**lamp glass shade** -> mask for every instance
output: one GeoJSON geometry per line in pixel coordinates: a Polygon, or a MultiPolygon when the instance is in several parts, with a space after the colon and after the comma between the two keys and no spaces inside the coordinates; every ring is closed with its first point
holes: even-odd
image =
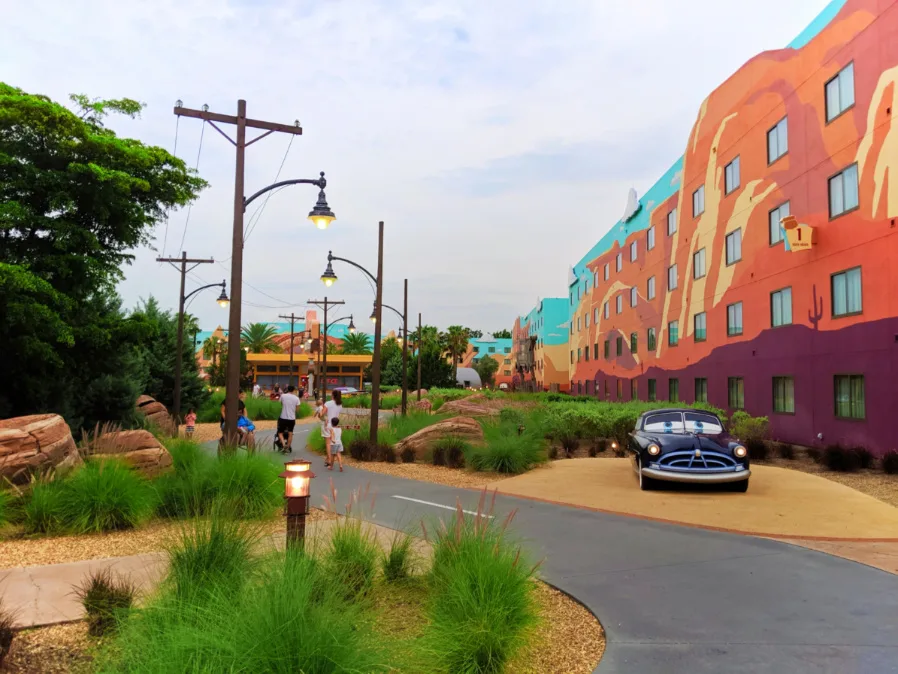
{"type": "Polygon", "coordinates": [[[339,279],[334,272],[331,261],[329,261],[326,268],[325,272],[320,277],[322,282],[324,283],[326,287],[330,287],[339,279]]]}
{"type": "Polygon", "coordinates": [[[356,329],[353,321],[351,317],[350,323],[348,327],[348,330],[350,334],[355,334],[356,330],[356,329]]]}
{"type": "Polygon", "coordinates": [[[319,229],[327,229],[331,222],[336,219],[334,214],[330,209],[327,203],[325,193],[322,188],[319,192],[318,199],[313,209],[309,213],[308,217],[315,225],[319,229]]]}
{"type": "Polygon", "coordinates": [[[217,300],[217,302],[222,308],[226,308],[229,304],[229,299],[226,292],[224,288],[223,288],[221,293],[217,300]]]}
{"type": "Polygon", "coordinates": [[[310,480],[315,475],[311,471],[311,463],[303,460],[297,460],[285,463],[285,470],[281,475],[285,480],[285,495],[287,498],[306,497],[310,496],[310,480]]]}

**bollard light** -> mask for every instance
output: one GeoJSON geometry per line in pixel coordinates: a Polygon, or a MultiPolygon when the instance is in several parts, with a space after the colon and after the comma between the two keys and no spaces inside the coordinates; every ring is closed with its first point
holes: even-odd
{"type": "Polygon", "coordinates": [[[316,476],[311,470],[311,462],[303,460],[293,460],[285,463],[285,470],[280,475],[285,481],[285,513],[287,520],[287,547],[303,546],[305,535],[305,524],[310,494],[310,480],[316,476]]]}

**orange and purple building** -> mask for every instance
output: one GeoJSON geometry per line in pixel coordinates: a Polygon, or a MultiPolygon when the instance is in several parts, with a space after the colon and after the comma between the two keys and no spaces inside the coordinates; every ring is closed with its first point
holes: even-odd
{"type": "MultiPolygon", "coordinates": [[[[893,0],[834,0],[790,45],[752,58],[702,102],[682,156],[640,199],[633,193],[625,215],[571,270],[565,334],[567,379],[571,392],[614,401],[641,400],[704,401],[728,410],[768,416],[773,438],[805,445],[840,443],[865,446],[879,454],[898,445],[892,418],[898,399],[898,107],[898,3],[893,0]]],[[[524,317],[515,323],[515,345],[533,337],[524,317]]]]}

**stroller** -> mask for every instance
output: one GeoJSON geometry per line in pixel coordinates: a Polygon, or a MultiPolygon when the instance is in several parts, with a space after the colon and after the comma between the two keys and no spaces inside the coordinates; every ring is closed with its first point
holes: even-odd
{"type": "MultiPolygon", "coordinates": [[[[254,442],[251,447],[248,441],[249,435],[255,431],[255,425],[242,413],[238,418],[238,429],[236,449],[242,449],[248,452],[253,452],[255,448],[254,442]]],[[[223,432],[218,444],[218,451],[219,455],[228,448],[225,439],[223,432]]]]}

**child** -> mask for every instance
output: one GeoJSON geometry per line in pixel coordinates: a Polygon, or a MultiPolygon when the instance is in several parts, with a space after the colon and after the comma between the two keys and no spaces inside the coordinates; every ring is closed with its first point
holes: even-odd
{"type": "Polygon", "coordinates": [[[320,423],[321,436],[325,442],[326,456],[325,464],[329,467],[331,463],[330,442],[330,427],[327,421],[326,414],[326,409],[322,399],[318,398],[316,401],[315,418],[319,419],[320,423]]]}
{"type": "Polygon", "coordinates": [[[187,439],[191,439],[193,436],[195,431],[195,427],[197,416],[193,408],[189,408],[188,413],[185,418],[186,429],[185,430],[187,439]]]}
{"type": "Polygon", "coordinates": [[[332,427],[330,433],[330,449],[331,457],[328,469],[332,471],[333,465],[333,457],[336,457],[339,464],[339,470],[343,473],[342,451],[343,453],[342,436],[342,430],[339,426],[339,418],[334,417],[331,421],[332,427]]]}

